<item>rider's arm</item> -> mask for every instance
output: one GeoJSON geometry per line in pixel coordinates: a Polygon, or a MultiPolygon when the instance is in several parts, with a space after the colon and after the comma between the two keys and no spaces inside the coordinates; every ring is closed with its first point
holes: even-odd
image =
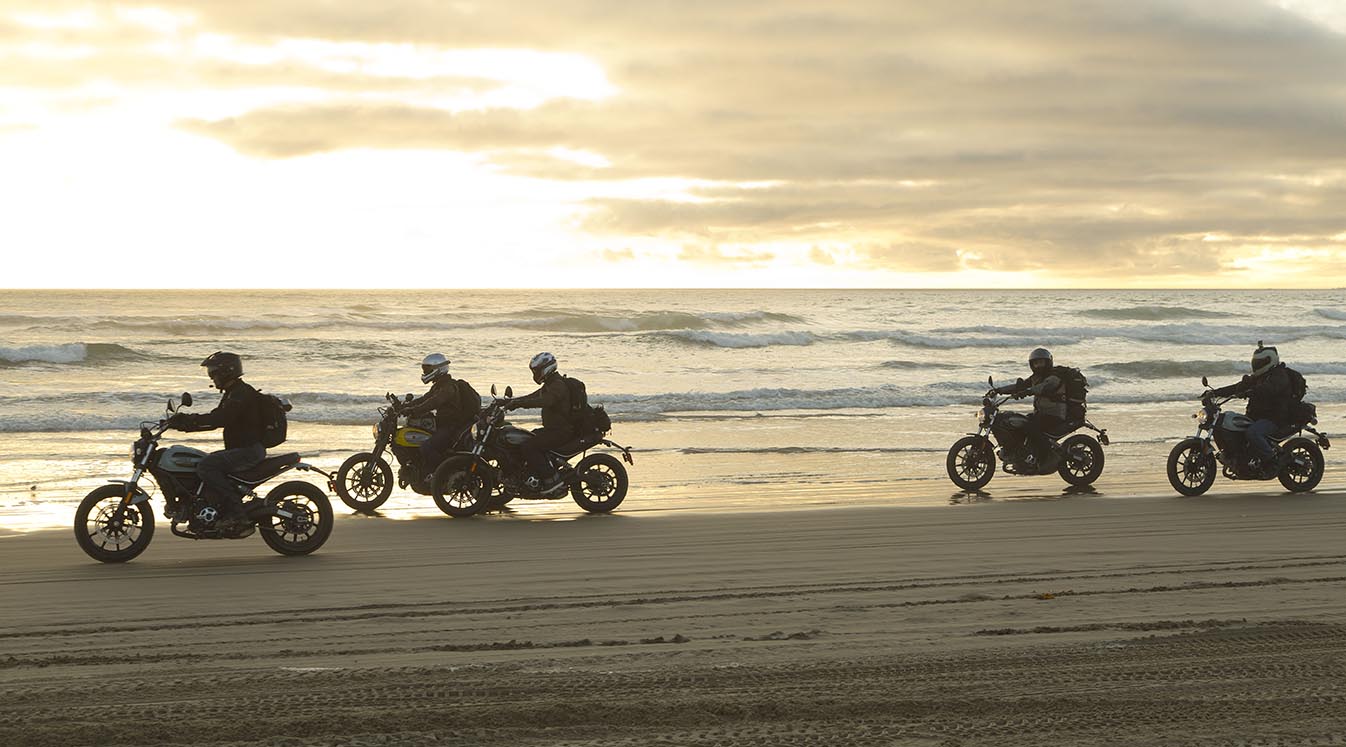
{"type": "Polygon", "coordinates": [[[1215,397],[1220,397],[1243,394],[1248,385],[1246,376],[1245,379],[1230,385],[1211,390],[1208,395],[1215,397]]]}
{"type": "Polygon", "coordinates": [[[1040,382],[1027,387],[1034,395],[1039,395],[1045,392],[1053,392],[1060,388],[1062,383],[1060,377],[1053,375],[1049,375],[1040,382]]]}
{"type": "Polygon", "coordinates": [[[195,414],[179,413],[174,426],[185,431],[205,431],[232,426],[246,415],[246,398],[231,392],[227,392],[217,406],[211,412],[195,414]]]}
{"type": "Polygon", "coordinates": [[[401,411],[405,414],[414,417],[429,413],[447,405],[448,401],[452,399],[449,395],[452,390],[448,387],[436,385],[432,387],[430,391],[406,404],[401,411]]]}
{"type": "Polygon", "coordinates": [[[513,408],[542,408],[559,404],[565,395],[563,383],[558,380],[554,380],[546,383],[533,393],[516,399],[511,403],[513,408]]]}
{"type": "Polygon", "coordinates": [[[1027,380],[1019,379],[1016,383],[1004,386],[996,387],[996,391],[1002,394],[1011,395],[1017,394],[1028,390],[1031,385],[1027,380]]]}

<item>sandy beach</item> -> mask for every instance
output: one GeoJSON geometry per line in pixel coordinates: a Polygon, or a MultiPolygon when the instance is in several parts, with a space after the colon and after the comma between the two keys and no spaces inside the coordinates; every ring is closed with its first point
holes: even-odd
{"type": "Polygon", "coordinates": [[[142,558],[124,566],[100,566],[81,555],[68,532],[40,532],[0,538],[0,745],[225,744],[229,745],[1056,744],[1342,744],[1346,736],[1346,498],[1340,489],[1301,497],[1270,491],[1187,499],[1067,497],[935,507],[859,507],[778,512],[532,517],[525,512],[473,520],[341,518],[328,545],[311,558],[287,559],[268,552],[259,540],[205,544],[160,535],[142,558]]]}

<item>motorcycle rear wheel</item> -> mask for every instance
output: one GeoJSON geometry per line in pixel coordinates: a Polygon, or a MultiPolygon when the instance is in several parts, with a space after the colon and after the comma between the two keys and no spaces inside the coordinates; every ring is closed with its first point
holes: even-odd
{"type": "Polygon", "coordinates": [[[112,518],[125,494],[125,486],[110,483],[95,489],[84,498],[77,509],[74,520],[74,533],[79,547],[93,559],[106,563],[121,563],[135,558],[147,548],[153,536],[155,526],[153,511],[148,501],[126,506],[120,526],[112,527],[112,518]]]}
{"type": "Polygon", "coordinates": [[[336,493],[343,503],[353,510],[363,513],[373,513],[390,498],[393,488],[393,473],[390,465],[381,458],[376,458],[371,452],[357,453],[345,460],[338,470],[334,481],[336,493]]]}
{"type": "Polygon", "coordinates": [[[1323,476],[1325,467],[1324,456],[1319,446],[1311,440],[1298,438],[1286,444],[1287,465],[1278,474],[1279,481],[1286,490],[1295,493],[1310,491],[1319,484],[1323,476]]]}
{"type": "Polygon", "coordinates": [[[1179,443],[1172,449],[1167,461],[1167,473],[1171,486],[1182,495],[1193,496],[1204,494],[1214,483],[1217,472],[1216,460],[1213,455],[1206,452],[1205,443],[1199,438],[1189,438],[1179,443]]]}
{"type": "Polygon", "coordinates": [[[571,493],[573,500],[585,511],[591,513],[608,513],[615,509],[625,500],[629,487],[629,476],[623,464],[617,459],[609,454],[591,454],[580,461],[575,468],[576,482],[572,484],[571,493]]]}
{"type": "Polygon", "coordinates": [[[330,501],[324,491],[311,483],[300,481],[290,481],[281,484],[267,494],[265,501],[278,509],[289,511],[296,515],[290,518],[278,516],[266,516],[259,521],[258,525],[263,541],[276,552],[288,556],[306,555],[319,549],[329,538],[333,527],[334,515],[330,501]]]}
{"type": "Polygon", "coordinates": [[[1090,485],[1100,477],[1104,468],[1104,451],[1096,439],[1084,434],[1078,434],[1066,439],[1061,447],[1065,454],[1065,459],[1059,467],[1058,472],[1064,481],[1075,486],[1083,486],[1090,485]]]}
{"type": "Polygon", "coordinates": [[[991,481],[996,467],[996,460],[990,441],[978,436],[968,436],[959,440],[950,448],[946,460],[946,470],[952,482],[962,490],[972,492],[978,491],[991,481]]]}
{"type": "Polygon", "coordinates": [[[440,464],[431,478],[433,499],[437,507],[447,515],[457,518],[464,518],[472,516],[487,508],[491,501],[494,487],[494,475],[477,459],[470,457],[451,457],[440,464]]]}

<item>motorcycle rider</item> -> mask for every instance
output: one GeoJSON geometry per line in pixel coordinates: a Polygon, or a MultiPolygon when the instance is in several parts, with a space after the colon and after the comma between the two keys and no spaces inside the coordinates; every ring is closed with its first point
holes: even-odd
{"type": "Polygon", "coordinates": [[[464,385],[471,391],[465,380],[455,380],[448,372],[450,361],[443,353],[431,353],[424,358],[421,365],[423,383],[431,384],[430,390],[422,396],[402,405],[402,412],[409,417],[416,417],[434,413],[436,424],[434,434],[419,447],[423,475],[429,475],[477,417],[480,407],[479,399],[475,407],[468,401],[476,396],[474,391],[470,397],[463,397],[464,385]]]}
{"type": "Polygon", "coordinates": [[[532,475],[525,482],[530,489],[545,493],[557,488],[563,479],[550,462],[547,452],[573,440],[576,430],[570,416],[570,390],[559,370],[557,359],[550,352],[542,352],[533,357],[529,364],[534,382],[541,385],[534,393],[511,400],[506,406],[507,410],[526,408],[541,408],[543,427],[532,431],[533,436],[520,447],[532,475]]]}
{"type": "MultiPolygon", "coordinates": [[[[1045,433],[1052,432],[1062,426],[1067,420],[1067,401],[1064,379],[1054,374],[1054,358],[1048,349],[1039,347],[1033,350],[1027,359],[1031,373],[1029,379],[1021,379],[1012,385],[994,388],[994,392],[1021,398],[1030,394],[1034,395],[1034,411],[1028,417],[1024,435],[1029,448],[1024,460],[1031,469],[1035,469],[1048,450],[1048,439],[1045,433]]],[[[1006,433],[996,433],[1000,443],[1006,443],[1006,433]]]]}
{"type": "Polygon", "coordinates": [[[1251,359],[1251,374],[1243,377],[1241,381],[1206,393],[1206,397],[1237,396],[1248,398],[1245,414],[1254,422],[1246,430],[1246,441],[1253,454],[1249,464],[1256,473],[1264,473],[1277,470],[1276,454],[1271,442],[1271,436],[1277,431],[1292,424],[1295,399],[1290,374],[1285,364],[1281,362],[1276,348],[1263,346],[1260,342],[1251,359]]]}
{"type": "Polygon", "coordinates": [[[243,368],[240,356],[232,352],[218,351],[207,357],[201,364],[205,368],[214,388],[222,392],[220,403],[209,413],[190,414],[179,412],[171,416],[167,426],[188,432],[204,431],[223,428],[224,450],[211,453],[199,460],[196,471],[207,493],[218,502],[219,520],[217,526],[224,532],[235,531],[250,525],[244,513],[240,491],[228,475],[258,466],[265,458],[266,451],[263,445],[264,417],[262,397],[255,388],[242,380],[243,368]]]}

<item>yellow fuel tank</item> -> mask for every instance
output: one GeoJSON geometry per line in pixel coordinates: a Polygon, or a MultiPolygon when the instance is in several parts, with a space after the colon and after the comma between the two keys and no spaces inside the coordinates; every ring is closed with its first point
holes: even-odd
{"type": "Polygon", "coordinates": [[[394,440],[396,445],[405,447],[418,448],[421,446],[431,437],[432,433],[423,429],[408,427],[402,427],[396,432],[394,440]]]}

